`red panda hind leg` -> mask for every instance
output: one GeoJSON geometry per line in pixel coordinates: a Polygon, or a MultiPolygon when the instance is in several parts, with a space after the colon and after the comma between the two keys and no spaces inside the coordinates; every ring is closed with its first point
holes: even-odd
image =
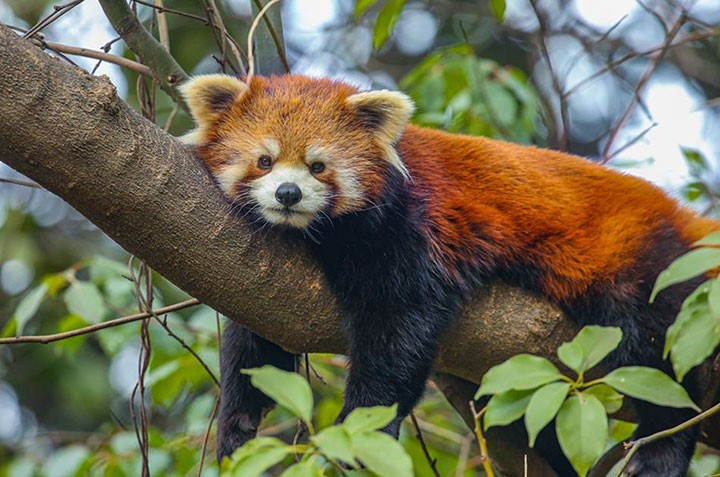
{"type": "Polygon", "coordinates": [[[251,368],[269,364],[288,371],[295,371],[296,357],[276,345],[256,335],[235,321],[228,321],[223,334],[220,364],[221,370],[221,393],[217,432],[217,459],[219,463],[225,456],[230,457],[234,451],[256,435],[262,416],[274,406],[274,402],[251,385],[249,376],[241,373],[242,369],[251,368]]]}

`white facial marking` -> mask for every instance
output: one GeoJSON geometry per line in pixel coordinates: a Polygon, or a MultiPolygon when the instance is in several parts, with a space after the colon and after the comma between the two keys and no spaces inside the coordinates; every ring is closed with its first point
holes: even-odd
{"type": "Polygon", "coordinates": [[[360,181],[355,172],[355,168],[351,167],[353,161],[359,161],[359,159],[346,157],[340,152],[336,152],[329,148],[318,146],[310,146],[307,151],[306,156],[306,162],[309,165],[317,161],[321,162],[332,168],[338,190],[339,199],[337,203],[336,213],[351,212],[349,211],[357,210],[363,206],[365,195],[360,185],[360,181]]]}
{"type": "Polygon", "coordinates": [[[306,166],[290,166],[277,164],[269,173],[254,181],[253,187],[250,193],[252,198],[257,202],[265,219],[272,224],[283,224],[298,228],[305,228],[322,212],[327,205],[329,194],[327,186],[313,177],[306,166]],[[276,189],[282,184],[287,182],[294,183],[300,188],[303,197],[298,203],[286,208],[275,199],[276,189]]]}
{"type": "Polygon", "coordinates": [[[245,163],[241,161],[227,166],[220,170],[220,172],[216,174],[216,178],[221,188],[228,196],[232,197],[236,191],[235,188],[238,182],[240,182],[246,173],[247,167],[245,163]]]}

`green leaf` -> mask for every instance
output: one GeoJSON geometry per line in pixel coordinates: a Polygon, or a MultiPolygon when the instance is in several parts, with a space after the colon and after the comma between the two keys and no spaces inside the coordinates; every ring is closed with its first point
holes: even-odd
{"type": "Polygon", "coordinates": [[[383,406],[378,406],[366,408],[358,408],[354,410],[348,415],[344,421],[343,426],[350,433],[363,432],[381,429],[390,423],[397,416],[397,404],[389,407],[383,406]]]}
{"type": "Polygon", "coordinates": [[[720,266],[720,249],[712,248],[699,248],[701,249],[692,250],[673,261],[658,277],[650,298],[651,304],[659,292],[672,285],[688,280],[720,266]]]}
{"type": "Polygon", "coordinates": [[[84,281],[76,281],[68,287],[63,296],[66,305],[69,312],[80,316],[90,323],[99,323],[106,314],[106,307],[102,296],[96,286],[92,283],[84,281]]]}
{"type": "Polygon", "coordinates": [[[305,422],[310,422],[312,416],[313,400],[312,392],[307,381],[296,373],[284,371],[268,365],[258,368],[241,370],[244,374],[251,375],[251,384],[305,422]]]}
{"type": "Polygon", "coordinates": [[[602,381],[625,395],[666,407],[681,408],[687,407],[700,411],[697,405],[692,401],[683,387],[667,375],[657,369],[637,366],[635,367],[624,367],[616,369],[604,377],[602,381]]]}
{"type": "Polygon", "coordinates": [[[607,417],[603,405],[595,396],[580,394],[571,397],[564,402],[557,416],[556,423],[556,431],[561,448],[580,477],[584,477],[590,468],[603,452],[608,434],[608,426],[607,417]]]}
{"type": "Polygon", "coordinates": [[[48,288],[46,284],[43,283],[28,292],[19,303],[13,316],[16,324],[16,335],[20,335],[28,321],[35,315],[40,305],[46,296],[48,288]]]}
{"type": "Polygon", "coordinates": [[[492,13],[498,21],[498,22],[502,23],[504,18],[504,14],[506,9],[506,4],[505,0],[490,0],[490,8],[492,13]]]}
{"type": "Polygon", "coordinates": [[[720,318],[720,278],[713,278],[710,282],[708,293],[708,302],[710,311],[715,319],[720,318]]]}
{"type": "Polygon", "coordinates": [[[697,241],[693,245],[693,247],[699,247],[703,246],[708,247],[720,247],[720,232],[714,232],[710,234],[697,241]]]}
{"type": "Polygon", "coordinates": [[[521,354],[513,357],[501,364],[493,367],[484,375],[480,387],[475,396],[475,400],[484,395],[501,393],[511,389],[519,390],[534,389],[545,384],[562,379],[563,376],[553,363],[544,358],[527,354],[521,354]]]}
{"type": "Polygon", "coordinates": [[[720,342],[720,321],[710,313],[709,307],[704,310],[693,314],[692,319],[688,320],[681,329],[670,351],[674,371],[678,382],[682,381],[687,373],[696,366],[704,362],[706,358],[712,354],[720,342]]]}
{"type": "MultiPolygon", "coordinates": [[[[705,312],[709,313],[709,307],[706,300],[707,295],[699,294],[695,296],[692,304],[688,306],[683,306],[672,324],[667,330],[663,354],[663,358],[666,359],[681,333],[686,324],[690,322],[696,314],[705,312]]],[[[708,290],[710,286],[703,284],[699,289],[703,289],[702,293],[706,293],[704,290],[708,290]]],[[[686,304],[693,295],[685,300],[686,304]]]]}
{"type": "Polygon", "coordinates": [[[377,17],[373,32],[373,48],[378,51],[386,42],[389,38],[404,6],[406,0],[387,0],[377,17]]]}
{"type": "Polygon", "coordinates": [[[362,464],[380,477],[413,477],[413,467],[411,459],[399,442],[390,436],[384,433],[376,431],[356,434],[351,437],[353,451],[355,455],[362,464]]]}
{"type": "Polygon", "coordinates": [[[582,373],[590,369],[596,365],[619,345],[622,339],[622,332],[620,328],[614,327],[593,326],[584,326],[573,340],[560,346],[558,350],[558,356],[563,363],[578,373],[582,373]]]}
{"type": "Polygon", "coordinates": [[[610,386],[603,384],[597,384],[583,391],[584,395],[593,396],[597,398],[603,405],[607,413],[610,414],[616,412],[621,409],[624,399],[623,395],[617,392],[610,386]]]}
{"type": "Polygon", "coordinates": [[[556,382],[545,385],[533,393],[525,413],[525,423],[529,439],[529,446],[533,448],[538,433],[553,419],[560,409],[570,389],[571,385],[565,382],[556,382]]]}
{"type": "Polygon", "coordinates": [[[359,19],[366,11],[368,9],[377,3],[378,0],[357,0],[355,6],[353,15],[354,14],[355,19],[359,19]]]}
{"type": "Polygon", "coordinates": [[[521,418],[525,412],[529,402],[535,390],[509,390],[493,396],[488,403],[486,411],[483,418],[483,423],[486,430],[494,426],[500,426],[509,424],[521,418]]]}
{"type": "Polygon", "coordinates": [[[315,444],[321,450],[323,454],[332,459],[341,461],[352,466],[356,465],[354,454],[352,448],[350,436],[344,426],[340,425],[326,428],[310,438],[315,444]]]}
{"type": "Polygon", "coordinates": [[[244,477],[252,477],[261,475],[265,470],[281,461],[287,455],[293,452],[292,447],[288,446],[282,441],[273,437],[259,437],[249,441],[235,451],[229,459],[224,459],[221,466],[223,470],[233,471],[233,475],[241,475],[244,477]]]}
{"type": "Polygon", "coordinates": [[[707,164],[705,159],[703,155],[697,150],[684,147],[681,147],[682,153],[686,160],[689,166],[692,173],[696,176],[700,174],[707,169],[707,164]]]}
{"type": "Polygon", "coordinates": [[[324,475],[323,466],[317,462],[317,459],[313,459],[301,462],[291,466],[282,473],[280,477],[323,477],[324,475]]]}

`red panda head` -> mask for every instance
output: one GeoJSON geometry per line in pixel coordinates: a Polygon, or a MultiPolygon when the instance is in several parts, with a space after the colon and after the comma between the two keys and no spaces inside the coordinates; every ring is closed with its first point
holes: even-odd
{"type": "Polygon", "coordinates": [[[375,203],[382,193],[388,168],[394,168],[407,175],[405,168],[393,147],[414,109],[411,100],[402,93],[386,91],[360,92],[346,84],[329,80],[293,76],[253,77],[250,84],[226,75],[207,75],[193,78],[182,86],[182,92],[198,127],[185,137],[186,142],[196,147],[196,151],[227,196],[234,201],[252,207],[269,223],[304,228],[321,216],[333,217],[362,210],[375,203]]]}

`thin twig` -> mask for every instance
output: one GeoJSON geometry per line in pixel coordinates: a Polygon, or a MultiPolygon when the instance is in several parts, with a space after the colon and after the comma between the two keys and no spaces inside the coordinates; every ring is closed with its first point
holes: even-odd
{"type": "Polygon", "coordinates": [[[688,420],[672,428],[661,431],[628,443],[625,447],[629,450],[622,462],[620,467],[616,473],[616,477],[620,476],[629,463],[631,459],[638,450],[642,446],[675,434],[690,428],[720,411],[720,402],[712,407],[688,420]]]}
{"type": "MultiPolygon", "coordinates": [[[[289,64],[283,44],[282,40],[280,38],[269,17],[265,16],[264,21],[273,41],[279,58],[286,73],[290,73],[290,68],[289,64]]],[[[263,6],[260,0],[253,0],[258,10],[262,10],[263,6]]]]}
{"type": "Polygon", "coordinates": [[[114,64],[131,70],[146,76],[152,76],[152,72],[149,67],[124,57],[119,56],[100,51],[58,43],[50,41],[37,40],[41,47],[49,49],[53,51],[72,55],[85,57],[99,60],[114,64]]]}
{"type": "Polygon", "coordinates": [[[219,10],[214,0],[203,0],[207,14],[209,23],[212,28],[212,33],[219,48],[222,56],[222,64],[224,68],[227,65],[234,69],[232,62],[227,61],[228,58],[227,51],[228,46],[232,51],[234,56],[240,70],[244,70],[244,67],[238,45],[233,41],[226,28],[219,10]],[[216,35],[219,31],[220,36],[216,35]]]}
{"type": "Polygon", "coordinates": [[[115,319],[77,329],[55,334],[30,336],[21,336],[5,338],[0,338],[0,345],[7,344],[34,343],[40,343],[45,344],[87,334],[125,324],[149,318],[154,314],[159,315],[163,315],[201,304],[199,300],[193,298],[188,300],[154,310],[152,313],[144,312],[115,319]]]}
{"type": "Polygon", "coordinates": [[[13,184],[15,185],[33,188],[37,188],[39,189],[43,188],[42,186],[36,183],[30,181],[26,181],[17,179],[7,178],[0,178],[0,182],[5,183],[13,184]]]}
{"type": "Polygon", "coordinates": [[[163,0],[154,0],[155,4],[158,8],[156,12],[156,16],[158,21],[158,32],[160,40],[160,43],[164,46],[167,51],[170,51],[170,43],[167,20],[163,7],[163,0]]]}
{"type": "MultiPolygon", "coordinates": [[[[666,49],[665,45],[655,47],[639,52],[635,52],[629,53],[615,60],[608,63],[602,68],[577,83],[564,94],[569,96],[590,82],[596,79],[606,73],[615,69],[619,66],[627,62],[638,58],[644,56],[650,55],[666,49]]],[[[673,48],[685,44],[720,35],[720,27],[718,27],[694,32],[686,35],[669,45],[667,48],[673,48]]]]}
{"type": "Polygon", "coordinates": [[[612,128],[609,134],[601,155],[601,163],[607,163],[615,154],[614,152],[611,156],[610,151],[618,134],[629,118],[640,100],[639,93],[645,86],[664,57],[673,41],[686,21],[686,12],[684,9],[680,14],[665,38],[662,48],[657,55],[650,63],[636,84],[633,92],[633,96],[622,115],[612,128]]]}
{"type": "Polygon", "coordinates": [[[562,151],[568,151],[569,131],[569,126],[568,109],[565,103],[565,95],[557,73],[554,70],[548,48],[545,40],[549,32],[545,17],[537,5],[537,0],[529,0],[532,8],[538,20],[539,28],[537,39],[543,59],[547,64],[553,87],[560,101],[559,108],[561,124],[555,124],[556,134],[557,148],[562,151]]]}
{"type": "Polygon", "coordinates": [[[248,68],[248,72],[246,78],[246,82],[250,84],[254,75],[255,66],[254,61],[253,43],[255,31],[261,19],[271,7],[281,0],[270,0],[259,12],[254,19],[248,34],[247,41],[248,68]]]}
{"type": "Polygon", "coordinates": [[[208,19],[204,17],[179,10],[168,8],[164,6],[159,6],[153,3],[147,1],[141,0],[132,0],[133,2],[141,5],[146,6],[155,10],[159,13],[163,13],[172,14],[188,18],[202,22],[208,25],[209,23],[208,19]]]}
{"type": "Polygon", "coordinates": [[[212,426],[214,420],[219,407],[220,401],[220,394],[218,393],[210,416],[208,422],[207,428],[203,438],[203,442],[201,450],[201,457],[198,468],[197,477],[200,477],[201,475],[204,463],[207,447],[212,426]]]}
{"type": "Polygon", "coordinates": [[[416,430],[416,436],[420,442],[423,453],[430,467],[432,472],[435,477],[441,477],[439,472],[437,468],[437,459],[433,458],[430,454],[426,444],[424,440],[423,435],[421,430],[417,419],[413,411],[410,416],[414,426],[416,430]]]}
{"type": "Polygon", "coordinates": [[[53,11],[49,14],[37,22],[34,26],[27,30],[23,36],[25,38],[30,38],[40,31],[56,21],[71,10],[83,2],[85,0],[74,0],[65,4],[53,6],[53,11]]]}
{"type": "Polygon", "coordinates": [[[478,444],[479,444],[481,461],[487,477],[494,477],[494,473],[489,455],[486,441],[483,435],[481,419],[484,409],[478,412],[475,407],[474,401],[470,401],[469,404],[472,412],[474,423],[474,430],[478,444]]]}

